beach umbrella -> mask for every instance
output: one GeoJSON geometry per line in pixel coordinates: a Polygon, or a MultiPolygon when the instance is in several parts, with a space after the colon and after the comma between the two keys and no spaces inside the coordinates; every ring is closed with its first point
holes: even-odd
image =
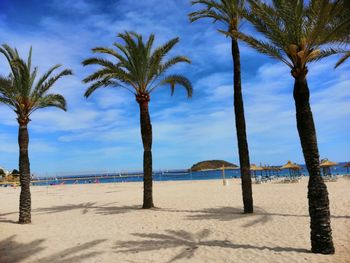
{"type": "Polygon", "coordinates": [[[338,164],[338,163],[330,161],[327,159],[323,159],[322,161],[321,159],[320,167],[324,168],[323,169],[324,175],[326,175],[326,174],[327,169],[330,175],[331,173],[330,167],[335,166],[338,164]]]}
{"type": "Polygon", "coordinates": [[[262,171],[265,169],[263,167],[257,166],[254,164],[253,163],[250,167],[250,170],[254,172],[254,176],[256,177],[256,171],[262,171]]]}
{"type": "Polygon", "coordinates": [[[350,162],[346,163],[343,167],[347,168],[347,173],[349,176],[349,172],[350,162]]]}
{"type": "Polygon", "coordinates": [[[280,169],[288,169],[289,171],[290,176],[292,176],[291,172],[293,169],[293,172],[297,170],[300,170],[301,168],[300,166],[294,163],[293,164],[290,160],[286,163],[288,164],[283,165],[280,169]]]}
{"type": "Polygon", "coordinates": [[[262,167],[265,172],[265,176],[269,175],[268,174],[269,169],[270,170],[269,166],[267,166],[266,164],[263,166],[262,167]]]}
{"type": "Polygon", "coordinates": [[[280,169],[281,170],[279,166],[271,166],[271,168],[273,172],[274,175],[275,173],[278,177],[279,174],[280,169]]]}

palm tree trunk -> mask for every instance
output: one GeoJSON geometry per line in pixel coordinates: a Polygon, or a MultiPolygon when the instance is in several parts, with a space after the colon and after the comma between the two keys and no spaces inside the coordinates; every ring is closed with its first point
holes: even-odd
{"type": "Polygon", "coordinates": [[[242,188],[242,192],[244,208],[244,213],[253,213],[253,206],[252,187],[250,171],[250,166],[249,153],[246,132],[246,126],[245,121],[243,99],[241,85],[241,72],[240,55],[238,43],[236,39],[232,37],[232,55],[234,66],[234,104],[236,127],[238,145],[240,165],[241,175],[242,188]]]}
{"type": "Polygon", "coordinates": [[[332,238],[332,233],[330,219],[330,214],[328,194],[327,188],[321,176],[319,158],[319,154],[317,142],[316,132],[309,100],[310,95],[306,78],[307,77],[296,77],[294,87],[294,97],[296,108],[296,114],[297,126],[305,161],[309,174],[308,190],[309,212],[311,220],[311,241],[312,253],[333,254],[335,251],[332,238]]]}
{"type": "Polygon", "coordinates": [[[147,94],[142,96],[136,97],[140,107],[140,116],[141,132],[144,151],[143,160],[144,187],[143,206],[144,209],[154,208],[153,199],[153,189],[152,166],[152,127],[148,107],[149,99],[149,95],[147,94]]]}
{"type": "Polygon", "coordinates": [[[30,181],[30,164],[29,160],[28,151],[29,138],[27,126],[28,122],[23,122],[19,121],[19,129],[18,140],[20,152],[19,155],[19,167],[20,177],[21,191],[20,195],[19,214],[19,223],[24,224],[31,223],[31,204],[30,181]]]}

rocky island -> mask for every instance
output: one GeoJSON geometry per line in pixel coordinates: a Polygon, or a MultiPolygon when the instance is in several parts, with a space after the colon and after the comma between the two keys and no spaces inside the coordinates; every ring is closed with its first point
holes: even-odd
{"type": "Polygon", "coordinates": [[[226,168],[238,168],[238,166],[229,162],[222,160],[209,160],[205,161],[199,162],[193,165],[190,170],[193,171],[212,170],[220,169],[224,166],[226,168]]]}

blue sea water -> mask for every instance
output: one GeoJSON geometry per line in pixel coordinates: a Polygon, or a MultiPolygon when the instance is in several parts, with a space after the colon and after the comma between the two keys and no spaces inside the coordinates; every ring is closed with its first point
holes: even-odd
{"type": "MultiPolygon", "coordinates": [[[[45,178],[35,179],[32,181],[32,185],[36,186],[68,184],[82,184],[105,183],[137,182],[143,181],[143,176],[141,172],[139,173],[131,173],[125,174],[111,173],[99,174],[73,175],[55,178],[45,178]]],[[[215,170],[195,172],[191,172],[187,170],[173,170],[171,171],[158,171],[153,174],[153,181],[175,181],[198,180],[205,180],[222,179],[222,170],[215,170]]],[[[254,174],[252,171],[252,177],[253,175],[265,177],[271,176],[280,177],[289,176],[289,170],[284,170],[278,172],[258,171],[254,174]]],[[[232,178],[240,178],[240,169],[235,169],[233,170],[225,170],[225,178],[229,179],[232,178]]],[[[347,170],[341,164],[331,168],[331,173],[334,175],[339,175],[346,174],[347,170]]],[[[298,173],[303,175],[308,176],[306,168],[302,165],[302,170],[298,173]]]]}

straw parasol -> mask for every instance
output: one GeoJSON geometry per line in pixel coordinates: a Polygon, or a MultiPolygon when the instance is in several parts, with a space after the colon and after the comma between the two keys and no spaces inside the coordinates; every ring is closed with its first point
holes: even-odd
{"type": "Polygon", "coordinates": [[[279,166],[271,166],[272,172],[276,174],[278,176],[279,175],[279,171],[281,171],[281,167],[279,166]]]}
{"type": "Polygon", "coordinates": [[[331,167],[337,165],[338,163],[330,161],[326,159],[325,159],[321,161],[320,167],[331,167]]]}
{"type": "Polygon", "coordinates": [[[265,169],[263,167],[257,166],[254,164],[253,163],[250,167],[250,170],[254,172],[254,176],[256,177],[256,171],[262,171],[265,169]]]}
{"type": "Polygon", "coordinates": [[[343,167],[347,168],[347,173],[349,176],[349,172],[350,162],[346,163],[343,167]]]}
{"type": "Polygon", "coordinates": [[[326,175],[327,170],[330,175],[331,173],[330,167],[335,166],[338,164],[338,163],[330,161],[327,159],[323,159],[322,161],[321,159],[320,167],[323,168],[323,172],[325,176],[326,175]]]}
{"type": "Polygon", "coordinates": [[[262,165],[262,167],[265,172],[265,176],[267,176],[270,172],[271,169],[270,166],[269,166],[265,164],[263,167],[262,165]]]}
{"type": "Polygon", "coordinates": [[[300,166],[294,163],[293,164],[290,160],[287,162],[288,163],[284,165],[280,168],[283,169],[288,169],[289,171],[290,176],[292,176],[291,171],[294,170],[292,171],[300,170],[301,168],[300,166]]]}
{"type": "Polygon", "coordinates": [[[251,171],[260,171],[264,170],[264,168],[259,166],[257,166],[254,164],[252,164],[250,168],[251,171]]]}

